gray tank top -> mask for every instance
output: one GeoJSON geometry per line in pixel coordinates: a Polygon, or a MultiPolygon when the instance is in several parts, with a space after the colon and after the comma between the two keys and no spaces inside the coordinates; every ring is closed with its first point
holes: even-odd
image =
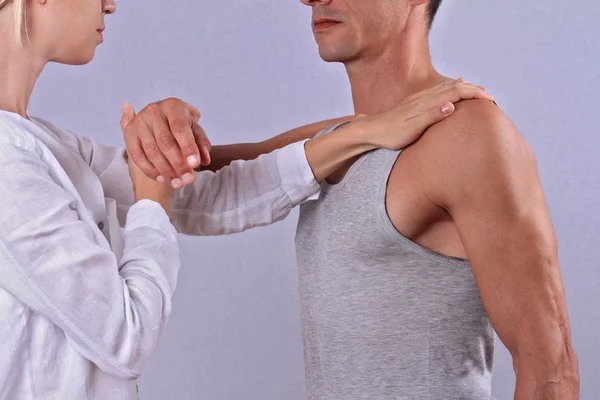
{"type": "MultiPolygon", "coordinates": [[[[465,260],[443,256],[423,248],[400,234],[389,219],[385,205],[387,181],[400,152],[378,150],[366,154],[353,165],[341,183],[334,185],[323,183],[321,199],[302,204],[296,239],[299,273],[302,323],[308,398],[312,400],[399,400],[491,400],[491,378],[494,349],[494,332],[484,309],[469,263],[465,260]]],[[[320,134],[330,133],[339,126],[333,126],[320,134]]]]}

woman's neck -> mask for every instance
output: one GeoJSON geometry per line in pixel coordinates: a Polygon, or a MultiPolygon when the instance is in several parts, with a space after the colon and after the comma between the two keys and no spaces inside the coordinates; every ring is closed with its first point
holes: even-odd
{"type": "Polygon", "coordinates": [[[29,118],[27,111],[30,99],[37,80],[47,62],[34,56],[30,50],[25,38],[22,46],[18,46],[11,34],[0,39],[0,110],[12,112],[19,114],[25,118],[29,118]]]}

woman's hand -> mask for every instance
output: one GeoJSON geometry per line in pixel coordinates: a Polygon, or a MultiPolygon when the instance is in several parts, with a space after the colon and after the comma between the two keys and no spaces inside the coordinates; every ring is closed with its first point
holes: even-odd
{"type": "Polygon", "coordinates": [[[360,130],[365,135],[364,140],[373,148],[384,148],[392,150],[399,150],[414,142],[431,126],[450,116],[455,111],[454,103],[468,99],[481,99],[493,101],[493,97],[488,94],[483,87],[467,83],[462,78],[455,81],[450,81],[408,97],[398,106],[390,110],[376,115],[370,116],[358,115],[352,123],[360,126],[360,130]]]}
{"type": "Polygon", "coordinates": [[[400,150],[417,140],[427,128],[451,115],[455,110],[454,103],[467,99],[484,99],[490,101],[494,100],[482,87],[466,83],[460,78],[459,80],[447,82],[409,97],[396,107],[388,111],[372,116],[358,115],[352,122],[337,129],[333,132],[308,141],[305,146],[307,159],[317,181],[321,182],[351,159],[371,150],[382,148],[393,150],[400,150]]]}

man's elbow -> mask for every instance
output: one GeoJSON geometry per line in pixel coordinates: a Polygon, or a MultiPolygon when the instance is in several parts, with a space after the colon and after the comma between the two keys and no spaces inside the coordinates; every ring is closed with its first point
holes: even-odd
{"type": "Polygon", "coordinates": [[[538,311],[523,320],[521,324],[517,323],[514,340],[508,341],[507,346],[513,357],[516,376],[526,381],[530,381],[542,386],[563,386],[572,388],[579,387],[579,377],[578,358],[572,344],[571,330],[562,287],[561,281],[550,279],[544,290],[545,294],[541,294],[527,306],[538,311]]]}
{"type": "Polygon", "coordinates": [[[509,349],[513,357],[515,369],[525,368],[545,374],[551,374],[555,372],[578,370],[578,359],[569,337],[558,331],[554,333],[549,333],[547,338],[542,339],[543,344],[531,345],[524,343],[521,347],[514,349],[509,349]]]}
{"type": "Polygon", "coordinates": [[[529,251],[525,250],[520,256],[527,261],[524,266],[527,270],[525,275],[531,283],[528,287],[531,295],[526,298],[518,317],[513,320],[512,341],[509,336],[506,345],[513,356],[516,373],[527,371],[536,381],[551,382],[564,379],[569,382],[579,382],[578,359],[572,344],[572,337],[563,281],[560,270],[555,236],[547,231],[542,235],[531,235],[538,240],[529,240],[529,251]]]}
{"type": "Polygon", "coordinates": [[[541,399],[579,400],[580,380],[577,355],[570,343],[558,343],[554,346],[538,349],[534,352],[526,351],[513,357],[513,363],[517,379],[517,393],[522,393],[514,398],[541,399]]]}

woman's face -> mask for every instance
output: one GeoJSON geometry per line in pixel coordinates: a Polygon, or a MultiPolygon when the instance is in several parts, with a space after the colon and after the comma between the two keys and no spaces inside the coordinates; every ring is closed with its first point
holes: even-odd
{"type": "MultiPolygon", "coordinates": [[[[72,65],[80,65],[88,63],[94,58],[96,48],[103,40],[103,32],[105,28],[105,16],[116,12],[115,0],[34,0],[28,3],[34,3],[30,9],[32,20],[29,26],[31,30],[30,34],[33,46],[38,48],[45,53],[44,57],[53,62],[72,65]]],[[[28,40],[25,35],[24,40],[28,40]]]]}

